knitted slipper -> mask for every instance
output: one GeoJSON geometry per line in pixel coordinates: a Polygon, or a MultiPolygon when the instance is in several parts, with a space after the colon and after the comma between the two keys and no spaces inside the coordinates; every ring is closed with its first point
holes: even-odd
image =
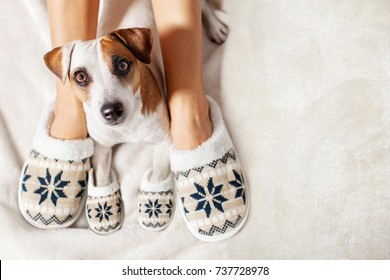
{"type": "Polygon", "coordinates": [[[86,196],[85,191],[88,179],[88,172],[91,167],[89,158],[91,157],[94,151],[94,144],[92,139],[88,138],[81,140],[62,140],[51,137],[49,134],[50,127],[54,116],[54,104],[52,104],[44,110],[35,135],[33,141],[33,149],[30,153],[23,166],[19,183],[18,200],[19,208],[22,215],[30,224],[36,227],[44,229],[52,229],[69,227],[79,216],[83,208],[86,196]]]}
{"type": "Polygon", "coordinates": [[[207,96],[210,107],[210,114],[213,125],[213,133],[211,138],[193,150],[188,150],[184,151],[172,149],[170,154],[171,168],[175,174],[177,190],[179,196],[186,224],[193,235],[202,240],[207,241],[217,241],[225,239],[233,235],[239,231],[243,225],[248,215],[248,189],[244,181],[244,177],[236,153],[229,135],[224,123],[220,109],[216,102],[207,96]]]}
{"type": "Polygon", "coordinates": [[[172,219],[175,205],[174,200],[173,186],[174,186],[173,178],[171,172],[165,180],[157,183],[151,183],[150,180],[151,170],[146,172],[141,183],[139,196],[138,197],[138,220],[141,227],[148,231],[159,231],[164,229],[168,226],[172,219]]]}
{"type": "Polygon", "coordinates": [[[93,169],[91,169],[89,173],[88,192],[88,197],[86,203],[86,215],[89,226],[94,233],[105,235],[117,231],[121,227],[123,220],[122,202],[120,188],[113,171],[111,169],[111,183],[106,186],[94,186],[93,169]]]}

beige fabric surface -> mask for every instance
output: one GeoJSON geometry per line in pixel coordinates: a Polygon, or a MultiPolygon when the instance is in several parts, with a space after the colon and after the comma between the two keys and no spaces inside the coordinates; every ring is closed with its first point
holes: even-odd
{"type": "MultiPolygon", "coordinates": [[[[289,259],[390,259],[390,76],[390,0],[280,0],[225,0],[222,7],[229,13],[230,33],[225,45],[218,47],[205,40],[204,70],[207,90],[220,104],[238,154],[241,159],[251,193],[251,208],[247,223],[239,234],[228,240],[216,243],[208,243],[196,240],[187,229],[179,211],[175,213],[172,224],[163,232],[147,233],[138,226],[136,195],[143,173],[151,164],[151,149],[143,145],[122,145],[114,152],[114,166],[122,186],[125,220],[121,230],[109,236],[99,236],[87,229],[84,215],[73,228],[48,231],[33,228],[23,220],[17,206],[17,186],[22,164],[30,151],[32,138],[42,110],[54,95],[54,76],[45,68],[42,57],[51,48],[45,0],[10,1],[0,0],[0,187],[0,211],[2,220],[0,234],[0,258],[6,259],[289,259]]],[[[99,26],[100,35],[121,27],[130,27],[137,19],[129,16],[133,1],[105,1],[105,6],[99,26]]]]}

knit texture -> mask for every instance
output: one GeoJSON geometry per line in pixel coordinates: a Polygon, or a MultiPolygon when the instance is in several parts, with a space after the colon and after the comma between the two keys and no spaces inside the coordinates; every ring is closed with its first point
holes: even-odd
{"type": "Polygon", "coordinates": [[[234,150],[233,148],[226,152],[224,156],[209,163],[201,167],[175,173],[178,193],[181,200],[187,224],[195,235],[203,236],[203,239],[218,239],[229,235],[239,229],[246,218],[247,208],[246,188],[243,175],[234,150]]]}
{"type": "Polygon", "coordinates": [[[90,228],[95,232],[99,234],[106,234],[111,233],[119,229],[122,223],[122,202],[120,190],[117,190],[116,192],[110,195],[99,197],[88,196],[86,204],[87,218],[90,228]]]}
{"type": "Polygon", "coordinates": [[[147,230],[152,231],[156,231],[161,230],[168,226],[172,218],[175,204],[174,203],[174,194],[172,189],[167,191],[154,192],[150,191],[140,191],[139,197],[139,201],[138,216],[141,227],[147,230]]]}
{"type": "Polygon", "coordinates": [[[33,149],[25,163],[20,182],[19,197],[19,204],[20,210],[24,218],[31,224],[40,228],[60,228],[69,226],[76,220],[82,210],[88,178],[88,172],[91,167],[89,158],[78,161],[68,160],[61,160],[44,156],[33,149]]]}

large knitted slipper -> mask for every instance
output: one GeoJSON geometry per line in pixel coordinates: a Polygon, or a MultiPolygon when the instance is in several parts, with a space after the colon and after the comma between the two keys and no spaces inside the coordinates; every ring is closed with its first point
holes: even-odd
{"type": "Polygon", "coordinates": [[[177,190],[180,199],[182,211],[187,225],[192,234],[198,238],[205,241],[217,241],[230,237],[239,231],[244,224],[248,214],[248,189],[245,184],[242,170],[238,161],[236,153],[229,135],[224,123],[220,109],[216,102],[208,96],[210,108],[210,114],[213,125],[213,133],[210,139],[205,142],[195,149],[183,151],[172,149],[170,154],[171,168],[175,174],[177,190]]]}
{"type": "Polygon", "coordinates": [[[119,230],[123,221],[123,215],[122,202],[120,188],[113,171],[111,169],[111,183],[106,186],[94,186],[93,169],[91,169],[89,173],[88,192],[88,196],[86,204],[86,215],[89,226],[94,233],[105,235],[119,230]]]}
{"type": "Polygon", "coordinates": [[[33,226],[44,229],[52,229],[68,227],[79,217],[85,202],[88,176],[88,172],[91,167],[89,158],[91,157],[94,151],[94,145],[93,140],[89,138],[82,140],[62,140],[51,137],[49,133],[50,128],[54,115],[53,111],[54,107],[53,103],[44,110],[33,141],[33,149],[30,153],[23,166],[19,184],[18,198],[20,211],[23,217],[33,226]]]}
{"type": "Polygon", "coordinates": [[[138,220],[141,227],[148,231],[157,231],[165,229],[168,226],[172,219],[175,205],[174,194],[173,190],[174,184],[173,178],[171,172],[166,179],[156,183],[151,183],[150,181],[151,169],[145,173],[145,174],[141,183],[138,199],[138,220]]]}

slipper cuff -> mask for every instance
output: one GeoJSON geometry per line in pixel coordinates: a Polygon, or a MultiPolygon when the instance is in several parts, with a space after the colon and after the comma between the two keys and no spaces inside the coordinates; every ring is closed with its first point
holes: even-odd
{"type": "Polygon", "coordinates": [[[92,156],[94,152],[94,144],[93,139],[89,137],[85,139],[69,140],[64,140],[51,137],[49,132],[52,122],[54,118],[54,102],[46,108],[43,113],[37,128],[33,141],[33,149],[45,156],[55,159],[62,160],[67,160],[80,161],[84,159],[88,158],[92,156]]]}
{"type": "Polygon", "coordinates": [[[115,174],[113,170],[110,171],[110,179],[111,183],[105,186],[95,186],[94,183],[95,182],[94,178],[93,169],[91,168],[89,172],[88,189],[88,196],[93,197],[102,197],[111,195],[118,191],[120,187],[119,186],[118,182],[117,182],[115,174]]]}
{"type": "Polygon", "coordinates": [[[213,132],[211,137],[195,149],[189,150],[177,150],[173,147],[170,151],[170,156],[171,168],[174,172],[187,170],[205,165],[224,156],[229,149],[233,147],[233,144],[224,123],[223,117],[220,109],[218,105],[211,97],[207,96],[210,108],[210,117],[213,124],[213,132]]]}
{"type": "Polygon", "coordinates": [[[169,174],[165,179],[155,183],[150,182],[152,172],[151,168],[145,172],[140,185],[140,190],[146,192],[154,192],[167,191],[173,189],[174,183],[173,177],[171,172],[169,172],[169,174]]]}

